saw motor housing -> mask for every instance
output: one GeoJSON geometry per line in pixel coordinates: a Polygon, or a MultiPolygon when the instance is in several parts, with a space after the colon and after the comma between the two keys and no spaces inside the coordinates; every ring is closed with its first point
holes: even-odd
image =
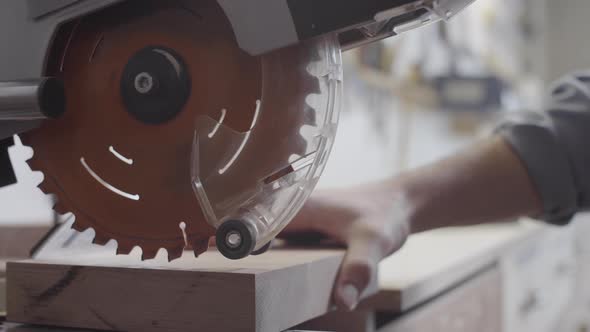
{"type": "MultiPolygon", "coordinates": [[[[232,25],[238,45],[251,55],[258,55],[327,34],[336,34],[340,45],[344,50],[389,37],[440,19],[447,20],[476,0],[327,0],[323,1],[305,0],[217,0],[232,25]]],[[[0,13],[0,43],[5,46],[0,53],[0,82],[16,82],[44,77],[51,52],[60,36],[60,28],[78,18],[128,0],[4,0],[0,13]]],[[[0,139],[38,127],[40,120],[29,121],[0,120],[0,139]]]]}

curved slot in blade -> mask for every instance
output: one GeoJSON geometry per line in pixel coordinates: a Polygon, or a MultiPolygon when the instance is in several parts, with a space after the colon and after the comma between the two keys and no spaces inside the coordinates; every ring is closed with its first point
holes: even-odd
{"type": "Polygon", "coordinates": [[[140,200],[140,196],[127,193],[115,187],[101,178],[93,169],[89,167],[85,160],[85,158],[81,157],[80,161],[82,165],[91,176],[98,182],[106,188],[111,191],[121,196],[131,200],[138,201],[140,200]]]}
{"type": "Polygon", "coordinates": [[[255,127],[258,120],[261,105],[261,101],[257,99],[256,104],[256,108],[254,116],[251,124],[250,129],[246,134],[240,145],[232,157],[225,166],[221,168],[218,172],[221,175],[225,173],[235,162],[245,147],[250,137],[252,129],[255,127]]]}
{"type": "Polygon", "coordinates": [[[134,161],[133,159],[128,158],[124,156],[120,153],[112,146],[110,146],[109,149],[110,152],[116,157],[123,162],[129,165],[133,165],[134,161]]]}

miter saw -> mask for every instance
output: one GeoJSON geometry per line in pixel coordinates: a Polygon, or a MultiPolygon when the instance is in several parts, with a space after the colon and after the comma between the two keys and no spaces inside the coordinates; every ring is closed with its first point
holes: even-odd
{"type": "MultiPolygon", "coordinates": [[[[116,239],[119,254],[127,254],[136,246],[142,247],[143,259],[154,258],[160,248],[166,249],[170,260],[177,258],[189,247],[198,255],[207,249],[209,239],[215,236],[218,249],[228,258],[237,259],[262,251],[296,214],[313,189],[326,162],[335,135],[342,77],[340,51],[385,38],[436,20],[449,18],[474,0],[44,0],[3,0],[0,6],[0,136],[4,150],[16,133],[35,152],[28,165],[44,174],[40,189],[57,197],[56,212],[76,215],[72,227],[78,231],[94,228],[94,243],[103,244],[116,239]]],[[[4,185],[14,180],[9,163],[3,162],[4,185]]]]}

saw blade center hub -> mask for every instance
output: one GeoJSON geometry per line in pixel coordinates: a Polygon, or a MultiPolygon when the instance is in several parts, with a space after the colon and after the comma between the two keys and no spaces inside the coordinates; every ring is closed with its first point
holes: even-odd
{"type": "Polygon", "coordinates": [[[188,100],[191,92],[191,82],[188,69],[182,57],[175,51],[168,48],[156,46],[149,46],[137,52],[130,58],[121,75],[120,91],[122,100],[127,112],[140,122],[152,125],[159,125],[170,121],[183,111],[184,107],[188,100]]]}
{"type": "Polygon", "coordinates": [[[156,81],[154,77],[150,73],[146,72],[142,72],[136,76],[134,83],[136,91],[141,94],[147,94],[151,92],[155,89],[156,83],[156,81]]]}

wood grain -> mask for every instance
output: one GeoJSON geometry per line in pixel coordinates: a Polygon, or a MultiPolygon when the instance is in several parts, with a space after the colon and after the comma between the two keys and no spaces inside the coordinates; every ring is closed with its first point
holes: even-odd
{"type": "Polygon", "coordinates": [[[8,291],[8,318],[11,322],[104,330],[147,331],[184,331],[188,329],[203,331],[282,331],[329,311],[332,286],[343,255],[342,251],[279,251],[235,262],[226,260],[216,253],[208,252],[198,259],[186,256],[170,264],[156,261],[130,264],[130,257],[94,257],[90,260],[73,257],[59,262],[24,261],[8,264],[7,276],[10,281],[8,291]]]}
{"type": "Polygon", "coordinates": [[[468,332],[476,331],[485,332],[497,332],[502,330],[502,321],[501,274],[498,268],[492,268],[479,276],[431,302],[380,328],[378,332],[406,332],[439,331],[468,332]]]}

